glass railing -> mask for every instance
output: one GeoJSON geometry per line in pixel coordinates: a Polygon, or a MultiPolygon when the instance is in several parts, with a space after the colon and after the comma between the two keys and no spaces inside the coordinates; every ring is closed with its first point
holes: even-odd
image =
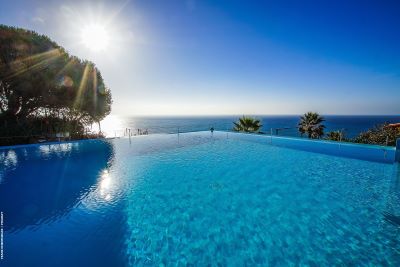
{"type": "MultiPolygon", "coordinates": [[[[233,131],[231,124],[208,125],[202,124],[197,125],[183,126],[176,125],[165,127],[154,126],[143,129],[137,128],[128,128],[116,130],[114,137],[132,137],[153,134],[181,134],[191,132],[210,132],[212,128],[215,133],[226,132],[226,138],[242,140],[267,144],[283,147],[312,152],[327,154],[337,156],[354,158],[373,161],[390,163],[395,162],[396,156],[396,147],[390,146],[359,144],[344,141],[340,139],[336,141],[320,139],[310,139],[304,135],[302,137],[297,127],[292,127],[270,128],[268,132],[264,130],[259,133],[245,133],[233,131]]],[[[218,137],[223,136],[219,134],[218,137]]]]}
{"type": "MultiPolygon", "coordinates": [[[[336,141],[320,139],[310,139],[305,135],[301,135],[297,127],[291,126],[285,126],[277,128],[268,128],[264,126],[262,130],[258,133],[239,133],[234,131],[232,127],[232,123],[200,123],[202,124],[160,126],[154,125],[146,125],[146,128],[138,128],[130,127],[108,130],[104,135],[108,138],[117,138],[143,136],[157,134],[181,134],[191,132],[209,132],[212,130],[216,133],[226,133],[227,138],[246,140],[254,142],[266,143],[278,146],[326,154],[349,157],[355,157],[361,159],[385,162],[394,162],[395,160],[400,161],[400,142],[398,142],[398,148],[396,153],[396,147],[390,146],[369,145],[346,142],[340,138],[336,141]]],[[[93,138],[99,137],[98,132],[89,132],[93,138]]],[[[69,138],[58,139],[58,141],[69,141],[69,138]]],[[[342,130],[340,136],[344,136],[344,130],[342,130]]],[[[47,140],[49,141],[57,141],[57,140],[47,140]]]]}

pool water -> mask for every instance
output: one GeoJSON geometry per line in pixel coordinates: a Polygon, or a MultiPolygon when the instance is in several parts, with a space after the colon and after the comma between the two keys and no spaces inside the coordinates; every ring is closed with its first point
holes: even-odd
{"type": "Polygon", "coordinates": [[[301,265],[318,266],[347,265],[400,265],[400,173],[398,164],[369,161],[292,149],[239,138],[231,138],[225,133],[200,132],[176,135],[159,135],[101,141],[87,141],[7,149],[0,150],[0,209],[3,213],[4,225],[4,258],[0,263],[6,266],[166,266],[207,265],[240,266],[246,265],[273,266],[301,265]]]}

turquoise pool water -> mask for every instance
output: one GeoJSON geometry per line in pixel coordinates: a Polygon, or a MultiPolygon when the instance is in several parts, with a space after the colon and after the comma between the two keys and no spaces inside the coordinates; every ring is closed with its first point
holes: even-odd
{"type": "Polygon", "coordinates": [[[288,143],[271,145],[266,138],[236,135],[217,132],[212,136],[207,132],[176,135],[157,135],[105,141],[88,141],[7,149],[0,150],[0,208],[4,217],[4,259],[0,262],[6,266],[162,266],[211,265],[234,266],[252,265],[267,266],[307,265],[314,266],[350,265],[400,265],[400,174],[398,165],[379,160],[360,160],[348,154],[344,157],[307,151],[302,147],[290,148],[288,143]]]}

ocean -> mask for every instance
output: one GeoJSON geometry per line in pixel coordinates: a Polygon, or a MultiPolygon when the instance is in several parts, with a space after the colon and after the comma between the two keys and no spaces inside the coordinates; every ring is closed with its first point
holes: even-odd
{"type": "MultiPolygon", "coordinates": [[[[160,133],[173,133],[182,132],[201,131],[208,130],[212,127],[216,130],[231,130],[234,122],[238,120],[240,116],[214,116],[192,117],[126,117],[111,115],[102,122],[102,130],[108,136],[123,136],[125,129],[131,129],[131,133],[136,134],[147,131],[149,134],[160,133]]],[[[352,138],[356,136],[360,133],[380,124],[387,122],[392,123],[400,122],[400,115],[389,115],[385,116],[377,115],[326,115],[324,125],[326,126],[325,133],[332,131],[339,130],[343,131],[346,137],[352,138]]],[[[299,136],[297,125],[301,115],[263,115],[261,116],[253,116],[261,120],[263,132],[268,134],[272,131],[273,135],[294,136],[299,136]]]]}

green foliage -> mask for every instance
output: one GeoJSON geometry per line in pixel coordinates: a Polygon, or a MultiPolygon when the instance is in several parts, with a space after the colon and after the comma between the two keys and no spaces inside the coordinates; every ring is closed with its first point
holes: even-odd
{"type": "Polygon", "coordinates": [[[300,117],[300,121],[298,125],[299,133],[300,131],[301,135],[307,134],[308,138],[318,139],[322,137],[324,134],[324,130],[325,126],[322,123],[325,121],[324,118],[317,113],[313,112],[308,112],[306,113],[300,117]]]}
{"type": "Polygon", "coordinates": [[[375,126],[374,128],[368,130],[368,131],[360,133],[356,138],[352,140],[353,142],[358,143],[370,144],[395,146],[396,142],[397,139],[400,138],[400,128],[393,127],[389,127],[387,122],[384,124],[375,126]]]}
{"type": "Polygon", "coordinates": [[[28,30],[0,25],[0,136],[29,135],[49,133],[43,129],[43,124],[58,122],[56,131],[66,128],[73,134],[81,134],[86,126],[101,120],[110,113],[112,101],[110,91],[104,84],[101,74],[92,62],[81,60],[68,54],[64,49],[47,37],[28,30]]]}
{"type": "Polygon", "coordinates": [[[345,141],[346,139],[344,135],[341,131],[332,131],[327,133],[325,138],[326,140],[335,141],[345,141]]]}
{"type": "Polygon", "coordinates": [[[260,120],[250,117],[243,116],[241,119],[240,117],[238,121],[233,123],[234,125],[233,131],[248,132],[259,132],[259,131],[262,126],[260,123],[260,120]]]}

